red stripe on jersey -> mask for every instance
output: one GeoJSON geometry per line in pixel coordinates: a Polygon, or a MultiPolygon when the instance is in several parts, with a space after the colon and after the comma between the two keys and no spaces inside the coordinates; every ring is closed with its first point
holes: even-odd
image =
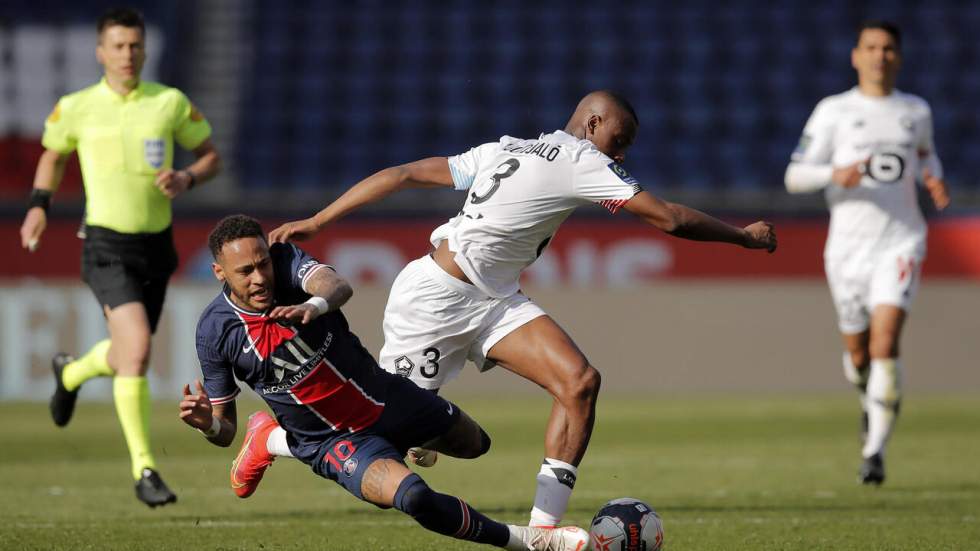
{"type": "Polygon", "coordinates": [[[600,201],[600,205],[608,209],[611,213],[615,214],[618,210],[620,208],[630,200],[628,199],[618,199],[616,200],[606,200],[600,201]]]}
{"type": "Polygon", "coordinates": [[[283,343],[293,338],[296,334],[296,330],[281,325],[271,318],[260,315],[256,315],[238,311],[237,314],[242,321],[254,350],[261,360],[269,357],[271,353],[283,343]]]}
{"type": "Polygon", "coordinates": [[[240,389],[227,396],[216,398],[210,399],[210,403],[213,405],[218,405],[226,403],[231,401],[235,399],[240,392],[240,389]]]}
{"type": "Polygon", "coordinates": [[[326,360],[322,360],[311,372],[293,386],[290,393],[298,403],[305,405],[335,430],[347,430],[354,432],[364,429],[374,423],[380,417],[385,405],[376,401],[369,396],[353,381],[345,378],[326,360]]]}

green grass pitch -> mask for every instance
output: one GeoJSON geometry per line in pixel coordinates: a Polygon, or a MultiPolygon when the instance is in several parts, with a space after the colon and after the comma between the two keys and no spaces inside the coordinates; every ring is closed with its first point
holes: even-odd
{"type": "MultiPolygon", "coordinates": [[[[797,395],[601,396],[594,438],[581,469],[566,522],[586,526],[595,510],[609,499],[630,496],[648,501],[664,518],[667,550],[980,550],[980,404],[977,394],[919,395],[909,393],[887,459],[888,479],[882,488],[861,487],[855,480],[858,458],[856,398],[850,395],[797,395]]],[[[0,404],[0,549],[87,550],[370,550],[477,549],[481,547],[430,534],[398,511],[382,511],[360,502],[295,461],[277,460],[254,497],[241,501],[229,490],[227,469],[237,448],[218,449],[178,421],[175,402],[155,404],[152,434],[161,472],[180,498],[177,505],[151,511],[134,498],[124,443],[111,404],[81,403],[69,428],[55,429],[43,404],[0,404]]],[[[489,455],[470,461],[443,458],[421,474],[435,489],[460,496],[488,515],[512,523],[526,522],[541,456],[542,433],[550,402],[543,394],[500,399],[446,394],[486,427],[495,441],[489,455]]],[[[260,403],[240,401],[241,420],[260,403]]]]}

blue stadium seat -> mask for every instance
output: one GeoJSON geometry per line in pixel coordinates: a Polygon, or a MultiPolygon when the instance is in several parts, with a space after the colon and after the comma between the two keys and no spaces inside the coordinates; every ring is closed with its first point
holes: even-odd
{"type": "MultiPolygon", "coordinates": [[[[562,126],[581,94],[595,87],[621,89],[633,101],[642,122],[636,150],[629,155],[628,166],[661,186],[688,186],[701,189],[782,189],[781,174],[810,112],[821,97],[850,89],[856,80],[847,60],[854,43],[854,9],[848,0],[829,0],[816,4],[727,3],[708,11],[701,3],[652,3],[628,0],[619,12],[600,5],[548,1],[540,3],[391,2],[368,0],[354,4],[307,1],[297,4],[267,1],[256,3],[263,17],[251,25],[255,45],[243,96],[238,161],[248,168],[247,185],[346,185],[378,168],[382,161],[401,162],[431,154],[452,154],[504,134],[527,137],[562,126]],[[268,179],[293,163],[296,178],[273,183],[268,179]],[[587,34],[561,33],[558,29],[588,29],[587,34]],[[323,152],[327,139],[340,144],[323,152]],[[323,179],[325,169],[339,177],[323,179]]],[[[860,12],[895,18],[905,31],[905,66],[899,87],[925,97],[934,105],[937,143],[970,152],[946,155],[949,176],[975,182],[980,171],[980,126],[974,105],[980,90],[980,77],[965,69],[980,63],[980,44],[973,35],[980,26],[980,3],[936,0],[927,5],[871,0],[860,12]]]]}

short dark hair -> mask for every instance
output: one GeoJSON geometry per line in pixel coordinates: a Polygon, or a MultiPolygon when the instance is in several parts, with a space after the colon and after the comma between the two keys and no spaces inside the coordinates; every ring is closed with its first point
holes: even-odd
{"type": "Polygon", "coordinates": [[[254,218],[241,214],[227,216],[221,220],[210,233],[208,239],[208,245],[213,257],[217,260],[225,244],[242,238],[257,237],[265,240],[265,234],[259,222],[254,218]]]}
{"type": "Polygon", "coordinates": [[[611,90],[602,90],[602,92],[610,97],[618,107],[630,114],[634,120],[637,126],[639,126],[639,120],[635,110],[631,104],[626,98],[625,96],[618,92],[611,90]]]}
{"type": "Polygon", "coordinates": [[[865,20],[857,28],[856,42],[859,42],[861,35],[865,30],[872,29],[882,30],[890,34],[894,41],[896,46],[900,51],[901,47],[901,32],[898,26],[893,22],[885,20],[865,20]]]}
{"type": "Polygon", "coordinates": [[[122,8],[119,7],[106,10],[98,20],[97,27],[99,37],[107,27],[116,25],[131,28],[139,28],[143,36],[145,36],[145,25],[143,15],[138,11],[131,8],[122,8]]]}

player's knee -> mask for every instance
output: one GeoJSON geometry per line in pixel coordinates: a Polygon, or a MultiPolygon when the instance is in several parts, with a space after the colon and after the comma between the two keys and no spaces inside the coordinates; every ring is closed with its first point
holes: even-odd
{"type": "Polygon", "coordinates": [[[491,446],[491,440],[489,436],[481,427],[477,427],[478,434],[472,439],[470,445],[466,447],[458,457],[465,459],[473,459],[481,456],[487,453],[491,446]]]}
{"type": "Polygon", "coordinates": [[[491,446],[491,440],[488,434],[476,422],[471,422],[471,426],[468,428],[467,435],[463,440],[464,444],[458,448],[453,456],[464,459],[471,459],[479,457],[488,452],[491,446]]]}
{"type": "Polygon", "coordinates": [[[556,398],[567,406],[584,407],[590,407],[596,401],[601,381],[601,377],[597,369],[593,367],[583,360],[581,364],[571,369],[566,369],[560,385],[552,391],[556,398]]]}
{"type": "Polygon", "coordinates": [[[117,346],[115,342],[109,355],[110,367],[118,374],[126,376],[140,376],[145,374],[149,363],[151,348],[150,340],[133,339],[132,341],[117,346]]]}

